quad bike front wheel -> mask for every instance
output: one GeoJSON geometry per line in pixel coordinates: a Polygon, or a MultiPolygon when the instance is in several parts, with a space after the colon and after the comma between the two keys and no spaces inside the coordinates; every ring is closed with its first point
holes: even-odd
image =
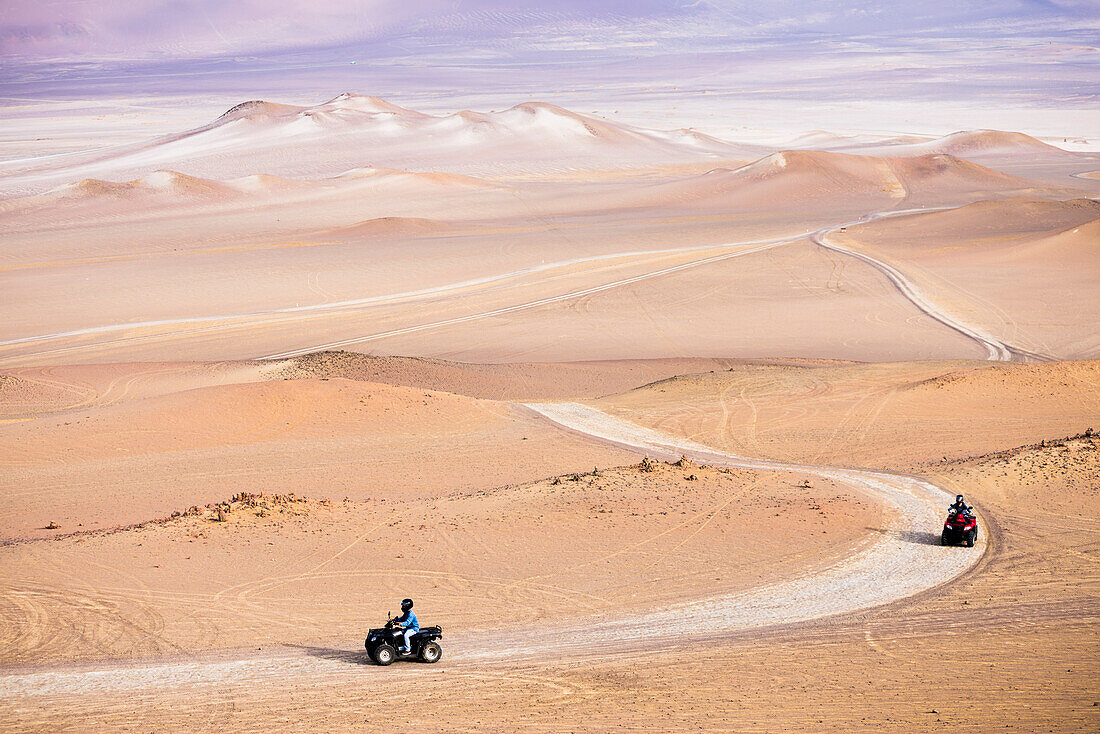
{"type": "Polygon", "coordinates": [[[440,645],[434,642],[428,642],[422,649],[420,653],[420,659],[426,663],[434,663],[440,661],[442,654],[442,650],[440,645]]]}
{"type": "Polygon", "coordinates": [[[376,648],[373,655],[375,662],[381,666],[387,666],[393,663],[396,657],[396,652],[394,648],[388,644],[384,643],[376,648]]]}
{"type": "Polygon", "coordinates": [[[966,547],[973,547],[976,539],[977,531],[971,531],[967,534],[966,543],[966,547]]]}

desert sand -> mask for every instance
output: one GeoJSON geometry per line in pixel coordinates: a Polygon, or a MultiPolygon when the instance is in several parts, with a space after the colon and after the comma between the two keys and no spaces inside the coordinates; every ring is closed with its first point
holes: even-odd
{"type": "Polygon", "coordinates": [[[655,131],[534,101],[496,110],[424,114],[375,97],[343,94],[313,106],[247,100],[201,126],[93,149],[52,141],[64,155],[12,157],[0,163],[0,444],[0,726],[6,731],[611,731],[1092,731],[1100,725],[1096,631],[1100,391],[1098,158],[1004,130],[862,139],[818,133],[781,148],[730,142],[689,130],[655,131]],[[411,595],[422,623],[443,625],[443,661],[376,666],[362,650],[363,635],[411,595]],[[957,491],[976,506],[981,530],[974,548],[939,545],[943,514],[957,491]]]}

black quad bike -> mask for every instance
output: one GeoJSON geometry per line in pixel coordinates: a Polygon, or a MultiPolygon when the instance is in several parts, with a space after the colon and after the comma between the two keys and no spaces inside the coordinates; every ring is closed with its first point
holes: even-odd
{"type": "Polygon", "coordinates": [[[410,638],[410,650],[406,653],[399,652],[404,643],[403,632],[394,619],[389,619],[384,627],[369,630],[365,643],[365,647],[372,660],[379,665],[386,666],[399,659],[408,660],[419,660],[426,663],[436,663],[442,658],[442,648],[436,640],[442,638],[442,630],[440,626],[423,627],[410,638]]]}

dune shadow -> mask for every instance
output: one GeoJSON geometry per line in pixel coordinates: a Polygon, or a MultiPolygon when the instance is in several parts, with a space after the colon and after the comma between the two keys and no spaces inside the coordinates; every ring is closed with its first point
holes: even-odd
{"type": "Polygon", "coordinates": [[[341,662],[349,664],[366,665],[375,665],[365,650],[350,650],[285,643],[284,646],[301,650],[311,657],[341,662]]]}
{"type": "Polygon", "coordinates": [[[940,545],[941,541],[941,537],[939,533],[926,531],[910,530],[896,530],[868,527],[865,529],[884,535],[889,535],[905,542],[921,545],[940,545]]]}

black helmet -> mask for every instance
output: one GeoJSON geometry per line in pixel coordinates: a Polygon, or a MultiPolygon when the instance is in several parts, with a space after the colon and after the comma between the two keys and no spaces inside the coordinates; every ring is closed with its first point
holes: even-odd
{"type": "Polygon", "coordinates": [[[956,503],[962,503],[964,499],[963,495],[961,494],[960,494],[956,496],[956,503]]]}
{"type": "Polygon", "coordinates": [[[401,607],[402,611],[406,611],[410,610],[413,606],[413,602],[411,598],[407,598],[401,601],[401,607]]]}

